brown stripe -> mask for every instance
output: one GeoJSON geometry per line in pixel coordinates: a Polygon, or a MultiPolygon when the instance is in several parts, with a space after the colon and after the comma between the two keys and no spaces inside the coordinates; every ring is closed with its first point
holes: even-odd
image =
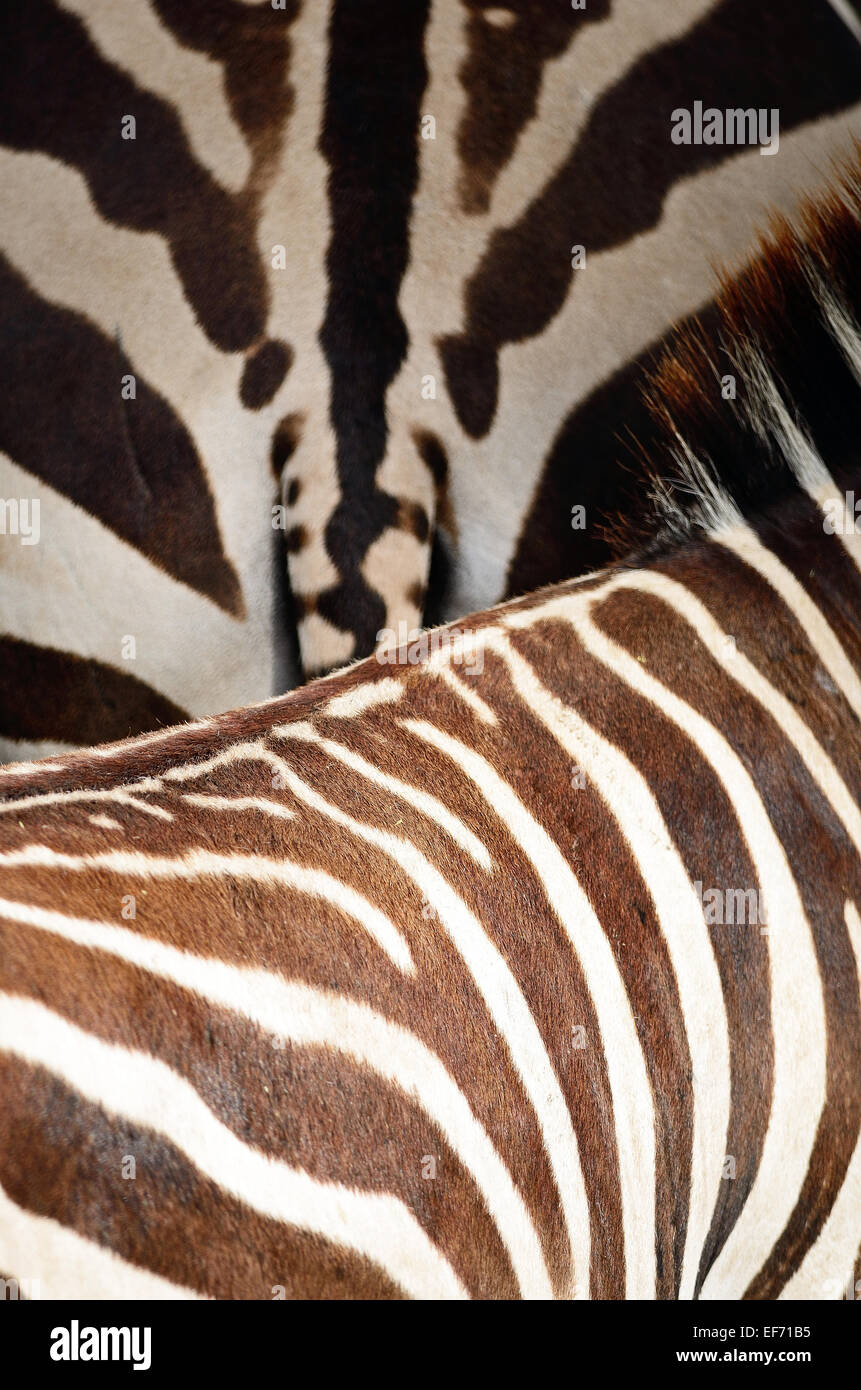
{"type": "Polygon", "coordinates": [[[258,410],[270,402],[281,385],[292,363],[293,353],[289,346],[277,340],[268,340],[247,359],[240,385],[240,398],[247,409],[258,410]]]}
{"type": "MultiPolygon", "coordinates": [[[[679,1077],[690,1076],[691,1063],[677,983],[648,884],[605,802],[591,785],[572,789],[570,759],[559,750],[550,798],[538,788],[535,793],[537,813],[563,843],[568,842],[574,870],[605,932],[631,1006],[655,1105],[656,1217],[655,1245],[658,1297],[674,1297],[678,1292],[687,1227],[693,1126],[691,1090],[679,1087],[679,1077]]],[[[595,729],[636,761],[641,723],[636,701],[585,652],[567,624],[543,624],[536,629],[511,635],[514,648],[532,665],[543,684],[565,704],[574,706],[595,729]]],[[[507,726],[510,715],[501,702],[496,706],[507,726]]]]}
{"type": "MultiPolygon", "coordinates": [[[[377,900],[405,935],[417,966],[417,978],[406,982],[340,915],[238,878],[171,884],[140,881],[136,931],[350,993],[421,1035],[446,1063],[502,1154],[536,1218],[556,1281],[564,1280],[568,1251],[560,1232],[558,1202],[535,1118],[473,984],[439,926],[423,916],[420,896],[386,856],[270,784],[265,769],[244,763],[200,778],[200,791],[266,794],[300,812],[295,821],[266,821],[255,813],[203,812],[180,801],[176,790],[142,796],[177,813],[176,822],[155,821],[125,807],[115,817],[129,828],[129,846],[173,855],[192,845],[261,853],[336,870],[340,879],[377,900]]],[[[508,828],[460,770],[403,731],[405,715],[430,718],[489,758],[562,848],[570,844],[565,760],[531,714],[521,708],[502,663],[490,655],[476,688],[504,719],[498,728],[485,726],[433,675],[373,664],[269,706],[215,722],[198,737],[170,738],[160,753],[141,749],[134,770],[154,770],[188,750],[214,752],[226,738],[255,734],[275,721],[309,717],[321,699],[375,676],[404,679],[409,686],[403,705],[382,706],[355,720],[319,716],[320,726],[390,772],[442,797],[490,848],[498,869],[490,877],[459,852],[438,825],[306,744],[269,740],[304,780],[345,811],[417,844],[455,886],[510,964],[542,1032],[577,1126],[592,1214],[595,1287],[609,1296],[622,1287],[617,1163],[603,1056],[584,1058],[594,1069],[580,1091],[565,1045],[572,1013],[582,1018],[589,998],[537,879],[508,828]]],[[[662,603],[617,593],[598,610],[601,624],[725,733],[749,767],[801,880],[807,913],[823,912],[815,931],[823,972],[837,976],[828,987],[829,1095],[811,1178],[821,1186],[809,1195],[814,1225],[826,1217],[846,1163],[840,1122],[851,1143],[859,1106],[857,997],[846,1003],[847,938],[838,918],[844,894],[857,896],[857,866],[833,817],[779,730],[730,682],[662,603]],[[822,864],[830,886],[820,894],[822,864]]],[[[575,869],[609,933],[630,996],[656,1100],[659,1291],[676,1289],[690,1177],[690,1061],[672,969],[643,884],[606,812],[588,788],[577,792],[577,829],[587,835],[585,863],[575,869]]],[[[587,656],[568,627],[547,623],[514,639],[546,683],[626,752],[647,777],[692,877],[745,877],[751,871],[719,778],[713,782],[689,740],[587,656]]],[[[723,963],[716,948],[731,1023],[732,1141],[753,1170],[772,1085],[765,971],[733,945],[723,963]],[[746,1016],[750,1071],[738,1053],[736,1016],[746,1016]],[[756,1118],[738,1115],[742,1091],[756,1118]]],[[[84,872],[3,870],[0,893],[119,920],[119,901],[137,876],[84,872]]],[[[38,840],[71,850],[111,845],[117,832],[97,830],[85,820],[92,807],[38,806],[0,818],[6,846],[38,840]]],[[[737,601],[762,605],[759,640],[766,651],[775,634],[787,688],[805,677],[805,667],[795,669],[788,615],[772,630],[769,591],[758,581],[737,601]]],[[[741,1196],[739,1187],[722,1194],[703,1268],[721,1246],[741,1196]]],[[[805,1235],[788,1227],[784,1255],[793,1263],[803,1255],[805,1235]]],[[[717,546],[701,546],[695,563],[724,573],[717,546]]],[[[67,758],[60,781],[82,762],[67,758]]],[[[240,1068],[244,1046],[230,1043],[240,1068]]]]}
{"type": "MultiPolygon", "coordinates": [[[[736,648],[791,705],[827,753],[852,794],[861,801],[861,763],[857,757],[858,718],[821,663],[803,626],[767,581],[724,546],[709,543],[685,547],[670,559],[656,561],[653,567],[685,586],[710,612],[715,622],[735,641],[736,648]]],[[[757,524],[754,528],[774,555],[786,565],[827,620],[856,668],[861,667],[861,643],[849,627],[849,617],[861,607],[861,577],[837,539],[823,534],[815,505],[798,499],[805,515],[804,542],[791,526],[757,524]]]]}
{"type": "Polygon", "coordinates": [[[413,439],[418,451],[434,482],[435,507],[431,539],[431,554],[426,584],[420,601],[415,604],[422,616],[423,625],[428,628],[442,624],[449,610],[449,599],[455,569],[451,550],[458,540],[458,524],[449,489],[449,460],[445,447],[439,437],[429,430],[414,429],[413,439]]]}
{"type": "Polygon", "coordinates": [[[517,1297],[517,1287],[506,1252],[470,1176],[428,1114],[395,1087],[336,1051],[287,1045],[278,1049],[270,1036],[246,1020],[160,978],[96,951],[89,951],[28,928],[0,928],[3,945],[3,989],[35,997],[90,1034],[158,1058],[195,1088],[217,1119],[253,1148],[318,1180],[369,1193],[391,1193],[403,1202],[474,1297],[517,1297]],[[424,1178],[421,1161],[429,1156],[437,1161],[436,1177],[424,1178]]]}
{"type": "MultiPolygon", "coordinates": [[[[270,458],[273,475],[280,480],[284,471],[301,439],[302,427],[305,421],[305,416],[297,411],[284,417],[277,426],[272,436],[270,458]]],[[[287,485],[283,502],[291,508],[298,499],[301,491],[301,480],[293,477],[287,485]]]]}
{"type": "MultiPolygon", "coordinates": [[[[621,1244],[619,1179],[612,1137],[612,1107],[599,1028],[582,969],[548,903],[536,871],[494,808],[481,802],[465,775],[429,748],[397,725],[398,711],[380,711],[347,734],[349,746],[387,773],[438,796],[485,844],[497,867],[488,877],[433,822],[398,799],[379,794],[366,780],[322,755],[306,774],[313,785],[364,822],[416,843],[456,891],[506,961],[532,1013],[572,1113],[592,1215],[593,1260],[591,1278],[595,1297],[621,1298],[624,1293],[624,1255],[621,1244]],[[583,1025],[589,1045],[583,1051],[572,1047],[572,1028],[583,1025]]],[[[545,1245],[558,1288],[566,1287],[572,1273],[553,1176],[548,1167],[542,1136],[510,1062],[501,1072],[503,1049],[495,1043],[496,1060],[479,1078],[472,1035],[463,1059],[466,1020],[459,1023],[460,1044],[446,1043],[448,1063],[477,1113],[482,1116],[545,1234],[545,1245]]],[[[438,705],[439,683],[428,681],[417,689],[409,716],[429,719],[463,738],[462,723],[438,705]]],[[[512,747],[475,732],[470,742],[521,794],[512,747]]],[[[459,1013],[475,989],[467,975],[451,999],[459,1013]]],[[[430,961],[425,969],[436,983],[448,977],[458,959],[454,951],[445,971],[430,961]]],[[[343,743],[346,730],[332,719],[331,738],[343,743]]],[[[434,951],[443,950],[444,936],[437,927],[434,951]]],[[[552,748],[541,753],[552,768],[552,748]]],[[[489,1019],[485,1026],[491,1036],[496,1032],[489,1019]]],[[[369,869],[363,849],[362,870],[369,869]]],[[[383,881],[371,871],[375,886],[383,881]]],[[[475,1004],[479,1018],[485,1006],[475,1004]]]]}
{"type": "MultiPolygon", "coordinates": [[[[732,1230],[756,1178],[767,1129],[773,1090],[773,1041],[768,1023],[770,1006],[770,974],[766,943],[755,928],[738,930],[716,924],[708,927],[726,1008],[730,1056],[730,1112],[725,1153],[735,1160],[735,1177],[722,1180],[710,1230],[701,1255],[697,1290],[732,1230]]],[[[735,886],[759,890],[759,880],[731,801],[722,782],[687,737],[653,707],[632,695],[631,704],[640,714],[621,723],[615,713],[607,731],[644,776],[656,800],[692,883],[700,882],[705,888],[735,886]],[[641,736],[647,718],[650,736],[641,736]]],[[[664,610],[642,596],[621,593],[592,609],[596,625],[661,679],[664,662],[672,668],[677,647],[665,646],[664,610]]],[[[684,632],[686,661],[699,668],[699,651],[684,632]]],[[[702,703],[693,700],[695,710],[705,713],[702,703]]]]}
{"type": "MultiPolygon", "coordinates": [[[[668,688],[708,719],[726,738],[753,779],[773,827],[786,852],[812,932],[820,969],[828,1044],[826,1099],[804,1186],[778,1245],[745,1296],[775,1299],[792,1270],[798,1267],[822,1228],[842,1184],[861,1127],[861,1095],[850,1081],[861,1073],[861,1020],[853,952],[843,915],[845,898],[861,896],[861,877],[855,851],[838,819],[778,725],[705,651],[689,627],[664,604],[636,595],[615,595],[601,608],[602,626],[668,688]]],[[[736,1037],[741,1062],[748,1064],[762,1043],[750,1027],[750,1019],[757,1016],[752,999],[745,1010],[748,1024],[743,1043],[736,1037]]],[[[732,865],[732,873],[707,880],[719,887],[756,888],[755,879],[739,876],[740,866],[732,865]]],[[[749,955],[758,932],[744,927],[735,968],[749,969],[749,955]]],[[[757,1095],[762,1076],[748,1070],[741,1087],[745,1098],[757,1095]]],[[[703,777],[680,785],[696,787],[694,814],[703,812],[703,777]]],[[[779,921],[773,919],[771,949],[779,949],[779,921]]],[[[762,632],[771,633],[767,609],[758,612],[762,632]]]]}
{"type": "Polygon", "coordinates": [[[180,1151],[152,1131],[142,1130],[102,1111],[43,1070],[0,1055],[0,1111],[16,1141],[0,1143],[0,1182],[14,1202],[38,1215],[49,1217],[128,1261],[183,1286],[217,1298],[273,1298],[273,1286],[282,1285],[291,1298],[389,1298],[401,1295],[379,1268],[328,1241],[262,1216],[200,1174],[180,1151]],[[136,1160],[136,1178],[122,1178],[122,1161],[127,1155],[136,1160]],[[64,1141],[57,1145],[58,1127],[64,1141]]]}
{"type": "MultiPolygon", "coordinates": [[[[467,905],[481,921],[513,971],[534,1015],[570,1108],[576,1130],[592,1220],[592,1290],[595,1297],[618,1298],[624,1295],[624,1253],[621,1240],[621,1203],[610,1094],[601,1038],[589,990],[579,961],[549,905],[544,888],[510,828],[455,763],[439,756],[423,740],[406,735],[399,722],[408,712],[395,706],[376,710],[347,728],[337,719],[318,721],[326,735],[348,745],[383,771],[433,793],[486,845],[496,865],[490,878],[467,868],[465,856],[453,854],[447,835],[399,801],[392,806],[398,834],[408,834],[456,886],[467,905]],[[587,1048],[573,1048],[572,1028],[585,1027],[587,1048]]],[[[570,827],[554,820],[535,782],[535,766],[540,765],[549,785],[567,784],[570,772],[553,743],[511,699],[506,678],[499,681],[498,708],[504,707],[503,732],[490,730],[465,707],[453,706],[447,686],[426,676],[412,686],[409,717],[425,719],[463,741],[486,758],[558,844],[564,857],[570,850],[570,827]]],[[[357,778],[355,798],[362,796],[362,780],[357,778]]],[[[367,795],[362,800],[362,819],[367,817],[367,795]]],[[[482,695],[496,702],[481,682],[482,695]]],[[[350,774],[338,772],[338,784],[350,774]]]]}
{"type": "MultiPolygon", "coordinates": [[[[856,671],[861,670],[861,631],[857,617],[861,611],[861,575],[854,561],[844,548],[838,536],[826,534],[823,527],[823,517],[816,504],[806,497],[798,497],[790,524],[782,524],[779,515],[754,521],[752,525],[761,540],[790,572],[823,614],[856,671]]],[[[790,672],[806,648],[806,638],[799,634],[791,653],[790,672]]],[[[853,785],[857,782],[858,771],[844,761],[853,785]]],[[[856,496],[861,498],[861,480],[855,483],[856,496]]],[[[796,686],[804,681],[803,673],[798,675],[796,686]]],[[[850,728],[856,727],[850,715],[850,728]]],[[[825,684],[826,693],[834,695],[825,684]]],[[[810,690],[809,681],[804,688],[810,690]]]]}
{"type": "MultiPolygon", "coordinates": [[[[258,812],[206,812],[161,795],[145,799],[170,807],[177,819],[171,823],[146,819],[146,853],[172,856],[202,845],[216,852],[245,854],[252,848],[280,863],[286,860],[325,870],[381,908],[405,936],[416,965],[416,978],[407,980],[346,914],[290,889],[237,879],[148,880],[129,872],[0,869],[0,894],[51,908],[61,894],[64,912],[113,921],[184,949],[273,970],[325,990],[343,990],[422,1038],[451,1072],[506,1163],[543,1232],[548,1260],[560,1283],[566,1283],[570,1265],[554,1187],[534,1113],[473,980],[440,925],[424,914],[422,896],[385,855],[272,786],[267,773],[245,763],[207,775],[205,788],[192,781],[187,789],[222,795],[262,794],[301,811],[296,821],[269,820],[258,812]],[[136,894],[136,920],[119,919],[124,894],[136,894]],[[270,923],[282,924],[274,935],[270,923]]],[[[439,829],[339,767],[336,774],[316,749],[290,748],[289,763],[319,793],[368,822],[405,820],[393,833],[408,835],[413,822],[417,841],[483,920],[488,914],[485,875],[462,864],[449,845],[439,846],[439,829]],[[470,871],[480,880],[470,892],[470,871]]],[[[140,833],[140,814],[108,804],[48,807],[21,812],[22,826],[8,826],[10,844],[37,841],[67,853],[134,844],[140,833]],[[131,826],[128,837],[93,827],[85,818],[95,809],[131,826]]],[[[548,946],[541,980],[549,979],[555,957],[548,946]]],[[[556,1017],[555,1027],[570,1041],[570,1029],[556,1017]]]]}
{"type": "Polygon", "coordinates": [[[257,169],[251,183],[257,185],[264,168],[269,171],[279,149],[287,119],[292,112],[295,94],[288,80],[291,45],[288,31],[302,8],[299,0],[281,0],[279,6],[248,7],[233,0],[153,0],[153,6],[163,23],[183,45],[204,53],[224,65],[224,86],[232,113],[252,148],[257,169]]]}

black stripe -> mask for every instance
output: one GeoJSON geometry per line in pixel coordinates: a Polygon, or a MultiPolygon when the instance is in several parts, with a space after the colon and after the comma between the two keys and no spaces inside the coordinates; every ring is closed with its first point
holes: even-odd
{"type": "Polygon", "coordinates": [[[488,433],[497,409],[499,349],[539,334],[564,304],[572,277],[570,246],[582,243],[590,254],[622,244],[658,223],[666,195],[675,184],[738,153],[744,147],[723,145],[674,145],[671,139],[671,111],[701,100],[705,107],[779,108],[781,132],[854,103],[861,95],[861,50],[848,39],[846,28],[827,4],[810,5],[802,0],[725,0],[686,35],[646,54],[598,103],[567,160],[515,224],[496,232],[465,293],[466,329],[462,335],[444,338],[439,345],[450,394],[463,428],[474,438],[488,433]]]}
{"type": "Polygon", "coordinates": [[[182,45],[206,54],[224,65],[224,89],[233,115],[253,149],[256,160],[268,160],[294,104],[294,92],[288,81],[290,50],[289,29],[300,11],[300,0],[284,0],[284,8],[275,9],[270,5],[251,6],[231,0],[150,0],[162,22],[182,45]]]}
{"type": "Polygon", "coordinates": [[[129,736],[186,721],[186,712],[135,676],[98,661],[51,648],[38,646],[9,636],[0,636],[0,735],[13,740],[48,740],[83,745],[123,739],[129,736]]]}
{"type": "Polygon", "coordinates": [[[81,171],[100,214],[113,223],[164,236],[186,295],[207,335],[222,351],[240,351],[255,343],[264,330],[267,306],[267,288],[256,240],[252,200],[244,194],[229,195],[193,157],[180,121],[172,106],[137,85],[125,71],[108,63],[93,44],[84,23],[49,0],[28,0],[27,5],[4,6],[0,49],[0,141],[20,149],[42,151],[81,171]],[[127,114],[136,117],[136,140],[122,139],[122,121],[127,114]]]}
{"type": "Polygon", "coordinates": [[[0,448],[22,467],[83,508],[173,577],[213,599],[223,609],[238,616],[245,612],[238,577],[224,552],[208,480],[191,437],[169,404],[149,386],[120,348],[84,317],[40,298],[0,254],[0,294],[5,308],[0,338],[0,448]],[[135,375],[135,399],[123,400],[122,377],[135,375]]]}
{"type": "Polygon", "coordinates": [[[336,0],[331,20],[326,112],[320,147],[330,167],[328,186],[332,233],[327,255],[329,297],[320,339],[331,373],[330,415],[337,442],[336,460],[342,497],[326,528],[326,546],[343,579],[319,598],[318,609],[334,625],[356,636],[355,656],[371,651],[385,619],[385,606],[358,571],[367,549],[385,528],[396,523],[397,501],[376,487],[375,474],[386,448],[385,392],[407,354],[408,336],[398,305],[398,292],[408,261],[409,214],[418,174],[418,123],[427,74],[423,46],[429,0],[380,0],[371,6],[361,0],[336,0]]]}
{"type": "MultiPolygon", "coordinates": [[[[505,597],[519,595],[607,565],[616,557],[606,531],[620,513],[645,514],[648,486],[633,470],[640,451],[653,455],[649,447],[658,429],[642,394],[650,369],[674,341],[672,332],[659,339],[604,380],[571,410],[558,432],[544,464],[507,573],[505,597]],[[572,507],[585,507],[585,529],[572,528],[572,507]]],[[[715,328],[717,320],[712,307],[699,317],[703,327],[715,328]]],[[[694,318],[684,321],[681,328],[686,331],[694,322],[694,318]]]]}
{"type": "Polygon", "coordinates": [[[509,0],[504,9],[509,22],[499,25],[486,18],[486,11],[498,9],[490,0],[464,0],[471,13],[466,28],[468,53],[458,75],[467,100],[456,138],[461,165],[459,192],[461,206],[466,213],[487,212],[494,182],[513,154],[522,129],[536,114],[538,96],[546,63],[562,54],[586,24],[605,19],[610,12],[610,0],[590,0],[586,9],[576,10],[555,0],[509,0]]]}

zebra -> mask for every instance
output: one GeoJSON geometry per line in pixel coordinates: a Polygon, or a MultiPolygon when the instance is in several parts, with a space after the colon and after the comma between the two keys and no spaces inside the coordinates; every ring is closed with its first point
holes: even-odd
{"type": "Polygon", "coordinates": [[[490,609],[254,707],[0,772],[0,1271],[46,1298],[825,1298],[861,1278],[861,663],[858,427],[861,414],[861,159],[825,201],[779,229],[752,264],[718,294],[719,324],[681,332],[650,386],[655,425],[641,464],[653,496],[648,526],[633,520],[629,559],[490,609]],[[727,360],[739,378],[735,397],[720,391],[727,360]]]}
{"type": "Polygon", "coordinates": [[[617,514],[629,478],[618,422],[636,422],[639,377],[676,318],[702,312],[711,297],[710,258],[736,262],[768,205],[787,209],[798,190],[816,184],[859,121],[861,53],[828,0],[593,0],[578,10],[557,0],[396,0],[237,5],[167,0],[118,6],[107,0],[36,0],[2,14],[3,384],[0,399],[0,543],[0,758],[31,759],[255,702],[373,650],[379,633],[440,623],[608,562],[603,526],[617,514]],[[709,97],[780,110],[780,147],[772,158],[736,144],[674,145],[670,111],[709,97]],[[23,505],[40,508],[40,543],[19,529],[23,505]],[[586,509],[586,529],[572,529],[572,506],[586,509]]]}

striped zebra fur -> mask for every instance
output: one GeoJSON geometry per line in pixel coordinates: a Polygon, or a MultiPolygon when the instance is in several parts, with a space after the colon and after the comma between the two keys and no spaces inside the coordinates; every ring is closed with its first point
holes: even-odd
{"type": "Polygon", "coordinates": [[[817,212],[810,207],[719,300],[719,336],[684,339],[654,382],[658,455],[642,458],[656,501],[640,558],[481,613],[388,662],[372,658],[273,703],[0,773],[0,1269],[51,1297],[827,1298],[861,1277],[861,576],[861,550],[842,480],[849,468],[861,498],[855,427],[861,403],[861,190],[858,165],[817,212]],[[719,353],[730,352],[744,388],[732,405],[719,397],[719,353]],[[819,410],[805,383],[824,353],[832,395],[819,410]],[[730,892],[756,904],[740,923],[726,905],[730,892]]]}
{"type": "Polygon", "coordinates": [[[859,121],[861,54],[844,15],[827,0],[591,0],[581,11],[554,0],[491,5],[472,0],[231,4],[226,0],[32,0],[0,18],[3,284],[0,499],[38,498],[42,539],[32,547],[0,534],[0,758],[31,758],[256,701],[372,649],[380,629],[444,621],[607,562],[604,527],[618,511],[629,463],[618,430],[637,417],[640,373],[675,319],[703,310],[711,295],[710,259],[738,260],[764,212],[818,182],[859,121]],[[669,139],[670,109],[699,100],[780,109],[780,149],[772,156],[730,145],[675,146],[669,139]],[[587,507],[587,531],[571,531],[571,505],[587,507]],[[586,247],[587,269],[571,269],[572,244],[586,247]],[[136,140],[120,138],[126,115],[137,119],[136,140]],[[136,399],[122,399],[122,380],[136,377],[136,399]],[[271,264],[275,246],[286,247],[284,269],[271,264]]]}

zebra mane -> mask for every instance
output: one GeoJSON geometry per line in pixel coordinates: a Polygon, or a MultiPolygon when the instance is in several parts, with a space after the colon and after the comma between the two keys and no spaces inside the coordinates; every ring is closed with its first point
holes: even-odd
{"type": "Polygon", "coordinates": [[[858,445],[861,423],[861,142],[822,195],[803,204],[794,219],[775,214],[755,256],[739,274],[721,276],[720,290],[709,308],[675,333],[641,389],[649,412],[648,430],[628,442],[633,458],[629,502],[604,529],[616,558],[640,562],[699,533],[712,534],[743,519],[767,521],[798,497],[831,482],[846,490],[861,483],[858,445]]]}

